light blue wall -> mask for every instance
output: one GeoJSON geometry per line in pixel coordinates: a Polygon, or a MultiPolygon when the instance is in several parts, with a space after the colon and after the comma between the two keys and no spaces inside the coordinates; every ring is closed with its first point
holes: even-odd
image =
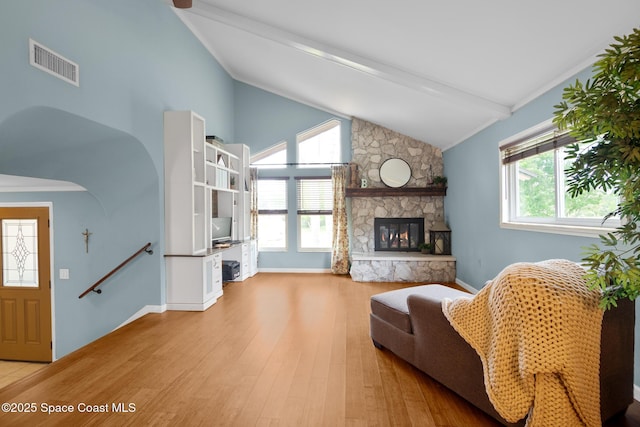
{"type": "MultiPolygon", "coordinates": [[[[597,242],[597,239],[545,233],[504,229],[500,228],[499,196],[500,171],[498,145],[501,141],[526,129],[553,117],[554,105],[562,100],[562,89],[574,81],[577,76],[582,82],[592,74],[589,68],[547,92],[514,113],[512,117],[499,122],[443,153],[444,167],[448,180],[448,190],[445,199],[445,215],[452,231],[452,251],[457,260],[457,278],[477,289],[482,288],[487,280],[491,279],[505,267],[513,262],[526,261],[533,262],[553,258],[563,258],[580,262],[583,247],[597,242]]],[[[640,354],[636,348],[635,357],[636,372],[634,382],[640,385],[640,354]]],[[[640,342],[640,325],[636,322],[636,343],[640,342]]]]}
{"type": "MultiPolygon", "coordinates": [[[[240,82],[235,82],[235,142],[243,143],[250,147],[252,153],[257,153],[283,141],[287,141],[288,153],[288,162],[296,162],[296,134],[332,119],[341,120],[342,146],[342,162],[351,161],[351,121],[347,119],[299,103],[240,82]]],[[[295,176],[330,176],[330,169],[301,169],[291,166],[285,169],[261,170],[260,176],[290,177],[288,184],[289,213],[288,218],[288,252],[259,252],[259,268],[276,269],[330,269],[330,252],[298,252],[297,247],[297,228],[295,176]]]]}
{"type": "Polygon", "coordinates": [[[144,306],[164,304],[163,216],[163,111],[192,109],[207,119],[207,131],[233,141],[233,80],[182,23],[164,0],[23,0],[19,2],[3,2],[0,6],[0,50],[3,58],[0,85],[0,173],[5,173],[73,181],[87,188],[87,193],[0,193],[0,202],[32,201],[53,203],[54,280],[60,267],[69,268],[70,280],[55,280],[56,354],[61,357],[110,331],[144,306]],[[80,87],[75,87],[30,66],[28,62],[28,41],[30,37],[80,66],[80,87]],[[146,243],[154,243],[155,255],[143,255],[103,285],[104,293],[77,299],[81,292],[146,243]],[[89,255],[85,253],[81,232],[87,228],[92,232],[89,255]]]}

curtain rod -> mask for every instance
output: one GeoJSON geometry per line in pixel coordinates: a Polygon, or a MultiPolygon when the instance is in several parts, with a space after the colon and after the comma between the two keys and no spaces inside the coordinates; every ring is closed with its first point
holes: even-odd
{"type": "Polygon", "coordinates": [[[267,164],[253,163],[249,165],[252,166],[257,166],[255,167],[264,166],[295,166],[304,165],[308,166],[317,165],[349,165],[349,163],[347,162],[340,163],[338,162],[313,163],[304,163],[293,162],[289,163],[279,163],[267,164]]]}

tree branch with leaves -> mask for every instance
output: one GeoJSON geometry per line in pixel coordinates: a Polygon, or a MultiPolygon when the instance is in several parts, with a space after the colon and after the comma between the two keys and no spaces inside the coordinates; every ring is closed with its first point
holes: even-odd
{"type": "Polygon", "coordinates": [[[567,156],[572,162],[565,171],[569,194],[574,197],[594,189],[614,192],[619,198],[618,206],[603,219],[619,215],[622,224],[612,232],[600,236],[600,245],[594,244],[585,249],[583,264],[587,269],[586,278],[588,287],[602,289],[601,307],[610,308],[617,305],[616,301],[622,298],[636,299],[640,294],[640,183],[640,30],[635,28],[631,34],[621,37],[615,37],[615,42],[602,54],[594,65],[594,75],[584,83],[578,81],[564,89],[562,102],[555,106],[554,121],[560,129],[568,129],[578,141],[591,141],[585,150],[576,144],[569,147],[567,156]]]}

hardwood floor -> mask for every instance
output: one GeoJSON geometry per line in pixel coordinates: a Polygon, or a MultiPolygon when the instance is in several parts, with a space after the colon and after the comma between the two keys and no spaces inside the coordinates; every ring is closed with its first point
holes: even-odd
{"type": "MultiPolygon", "coordinates": [[[[374,349],[368,334],[369,297],[373,294],[408,285],[385,283],[355,283],[348,278],[324,274],[260,274],[246,281],[227,285],[222,298],[206,312],[170,312],[148,315],[0,390],[0,403],[12,402],[16,408],[35,409],[33,413],[0,413],[0,425],[132,425],[319,426],[494,426],[498,424],[439,384],[388,352],[374,349]],[[49,404],[54,410],[73,409],[73,413],[45,413],[49,404]],[[88,408],[103,412],[79,412],[88,408]]],[[[635,403],[624,417],[607,426],[640,426],[640,412],[635,403]]]]}
{"type": "Polygon", "coordinates": [[[29,375],[47,365],[47,363],[11,361],[6,361],[0,360],[0,389],[3,387],[29,375]]]}

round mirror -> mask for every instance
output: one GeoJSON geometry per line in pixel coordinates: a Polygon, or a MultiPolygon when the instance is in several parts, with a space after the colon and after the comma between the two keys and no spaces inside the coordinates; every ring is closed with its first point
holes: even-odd
{"type": "Polygon", "coordinates": [[[411,176],[411,168],[407,162],[398,158],[392,158],[383,162],[379,171],[382,182],[389,187],[401,187],[407,184],[411,176]]]}

